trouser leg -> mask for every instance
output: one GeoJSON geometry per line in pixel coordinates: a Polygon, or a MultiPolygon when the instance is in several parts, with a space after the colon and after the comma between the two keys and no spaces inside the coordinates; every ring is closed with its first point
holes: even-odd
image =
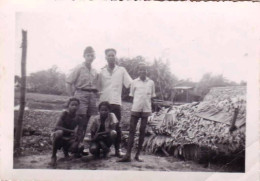
{"type": "Polygon", "coordinates": [[[99,146],[98,142],[91,142],[89,149],[90,153],[96,157],[99,157],[100,153],[100,144],[99,146]]]}
{"type": "Polygon", "coordinates": [[[119,152],[121,141],[122,133],[120,125],[121,117],[121,106],[119,105],[111,104],[111,112],[115,114],[116,118],[118,119],[118,123],[116,124],[116,128],[117,136],[115,140],[115,151],[117,155],[119,152]]]}
{"type": "Polygon", "coordinates": [[[75,97],[79,99],[80,103],[79,108],[77,112],[77,114],[80,118],[82,120],[80,120],[79,137],[79,141],[81,141],[82,142],[86,133],[87,126],[91,115],[92,115],[92,108],[91,110],[92,103],[93,101],[93,106],[95,106],[94,103],[96,103],[95,100],[91,100],[94,99],[91,97],[93,97],[91,93],[77,90],[75,93],[75,97]]]}
{"type": "Polygon", "coordinates": [[[81,122],[79,126],[77,135],[79,139],[79,140],[77,141],[82,142],[84,138],[86,133],[87,127],[90,117],[89,115],[81,114],[80,116],[79,114],[81,121],[79,122],[81,122]]]}
{"type": "Polygon", "coordinates": [[[120,123],[117,123],[116,125],[116,129],[117,135],[115,141],[115,148],[116,152],[119,151],[120,147],[122,134],[121,130],[120,123]]]}
{"type": "Polygon", "coordinates": [[[136,130],[137,123],[139,118],[135,116],[131,116],[130,123],[129,137],[128,139],[127,152],[125,157],[131,158],[131,151],[134,143],[134,139],[136,130]]]}
{"type": "Polygon", "coordinates": [[[141,122],[139,132],[139,139],[137,151],[136,156],[136,158],[138,158],[142,149],[142,145],[144,141],[145,135],[145,131],[147,123],[148,117],[143,117],[141,120],[141,122]]]}

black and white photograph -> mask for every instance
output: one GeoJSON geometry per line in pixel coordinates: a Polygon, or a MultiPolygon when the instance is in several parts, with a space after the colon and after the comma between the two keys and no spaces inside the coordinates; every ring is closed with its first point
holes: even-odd
{"type": "MultiPolygon", "coordinates": [[[[254,136],[259,127],[257,114],[253,115],[258,110],[256,93],[257,67],[260,55],[260,39],[259,6],[251,2],[161,3],[156,2],[138,5],[115,4],[106,8],[106,4],[91,3],[77,10],[61,9],[56,11],[51,8],[45,12],[38,7],[31,11],[15,11],[13,17],[14,35],[12,83],[11,90],[13,99],[11,113],[12,120],[4,120],[12,123],[9,129],[13,139],[9,142],[11,149],[12,170],[17,171],[28,170],[61,171],[65,174],[69,170],[82,172],[95,170],[97,174],[129,171],[127,180],[133,178],[131,173],[168,173],[172,174],[176,173],[216,173],[245,174],[256,166],[254,161],[259,162],[249,154],[248,147],[259,143],[258,139],[254,136]]],[[[201,180],[208,180],[207,176],[201,180]]],[[[251,178],[256,178],[255,173],[251,178]]]]}

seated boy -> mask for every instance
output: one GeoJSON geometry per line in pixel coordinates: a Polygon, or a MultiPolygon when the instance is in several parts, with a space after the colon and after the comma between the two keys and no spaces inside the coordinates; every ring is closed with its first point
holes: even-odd
{"type": "Polygon", "coordinates": [[[146,75],[147,75],[147,69],[145,64],[140,64],[139,67],[139,77],[132,82],[130,90],[130,96],[133,97],[133,103],[131,112],[130,127],[128,142],[127,151],[126,155],[120,160],[117,161],[122,162],[130,162],[131,160],[131,151],[133,146],[135,133],[136,132],[136,128],[139,118],[141,118],[141,121],[139,135],[139,141],[137,151],[135,156],[135,160],[141,162],[143,161],[139,158],[139,157],[144,139],[145,135],[145,130],[147,123],[148,118],[151,114],[151,101],[155,96],[155,88],[153,80],[149,79],[146,75]]]}
{"type": "Polygon", "coordinates": [[[110,150],[111,145],[113,144],[116,138],[117,134],[115,130],[115,126],[118,121],[114,114],[110,112],[110,105],[109,103],[105,101],[106,102],[101,102],[98,107],[99,111],[99,115],[95,117],[93,123],[90,128],[92,141],[91,139],[91,141],[89,150],[91,154],[93,154],[97,159],[100,155],[100,153],[102,149],[104,159],[106,157],[110,150]]]}
{"type": "Polygon", "coordinates": [[[80,101],[76,98],[70,98],[68,101],[67,105],[67,109],[62,113],[60,118],[56,125],[54,134],[53,132],[52,135],[53,147],[51,161],[51,166],[55,167],[56,165],[57,158],[56,156],[57,150],[63,148],[63,150],[65,158],[68,158],[69,156],[68,152],[72,152],[76,155],[83,151],[84,150],[84,146],[83,145],[79,147],[80,141],[80,134],[84,131],[80,131],[82,126],[80,126],[80,121],[78,117],[77,115],[76,117],[76,112],[79,106],[80,101]]]}

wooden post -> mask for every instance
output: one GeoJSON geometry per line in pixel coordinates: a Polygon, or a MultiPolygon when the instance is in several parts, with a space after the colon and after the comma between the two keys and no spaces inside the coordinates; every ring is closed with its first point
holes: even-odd
{"type": "Polygon", "coordinates": [[[16,151],[20,152],[19,151],[20,145],[20,141],[22,134],[22,127],[24,111],[25,103],[26,84],[26,62],[27,44],[27,31],[22,30],[22,46],[21,44],[22,51],[21,68],[21,81],[20,98],[20,106],[18,119],[17,124],[18,122],[15,134],[15,144],[14,144],[16,151]]]}
{"type": "Polygon", "coordinates": [[[235,125],[237,118],[237,117],[239,110],[238,108],[235,108],[233,118],[231,121],[231,123],[229,131],[231,132],[237,129],[237,127],[235,125]]]}

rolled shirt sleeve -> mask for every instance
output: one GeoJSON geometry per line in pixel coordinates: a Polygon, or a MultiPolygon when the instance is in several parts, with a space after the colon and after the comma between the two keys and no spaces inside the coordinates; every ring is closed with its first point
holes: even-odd
{"type": "Polygon", "coordinates": [[[69,74],[66,79],[66,83],[70,84],[74,84],[76,81],[79,75],[79,70],[77,66],[76,68],[72,69],[70,73],[69,74]]]}

